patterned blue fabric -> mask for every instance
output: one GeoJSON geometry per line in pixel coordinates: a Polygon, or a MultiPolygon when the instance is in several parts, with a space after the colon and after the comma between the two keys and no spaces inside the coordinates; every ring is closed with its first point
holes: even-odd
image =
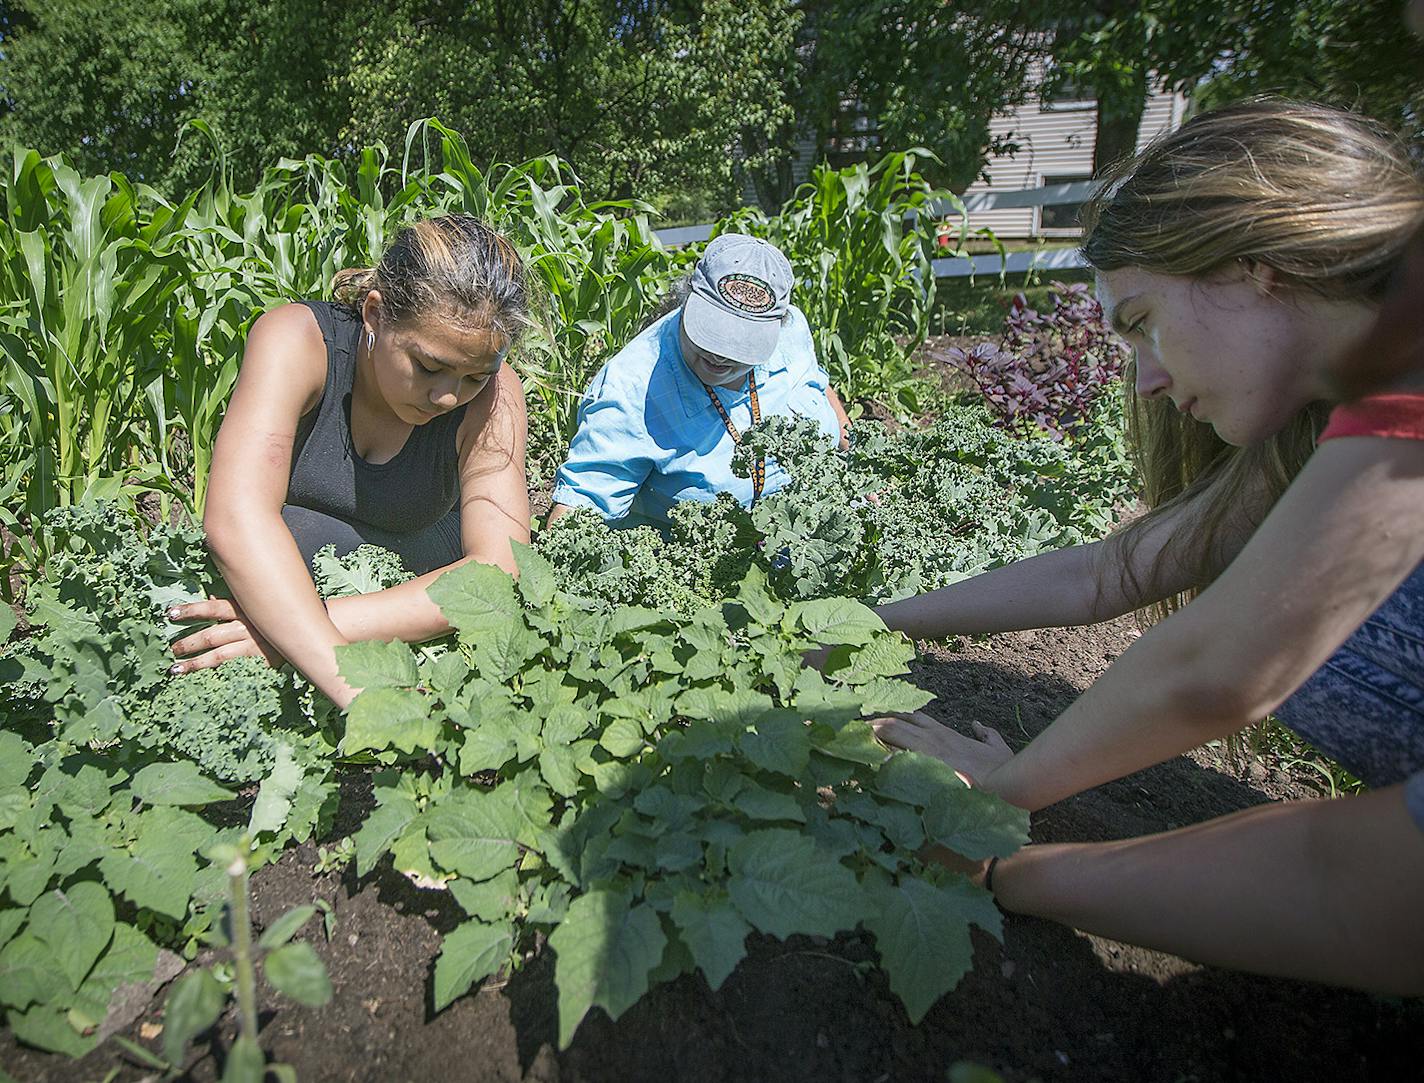
{"type": "Polygon", "coordinates": [[[1424,770],[1412,777],[1406,785],[1405,796],[1407,809],[1417,825],[1424,831],[1424,770]]]}
{"type": "Polygon", "coordinates": [[[1408,792],[1412,814],[1424,830],[1424,567],[1422,563],[1314,675],[1276,711],[1279,720],[1374,788],[1410,781],[1408,792]]]}
{"type": "MultiPolygon", "coordinates": [[[[746,506],[752,501],[752,482],[731,474],[733,442],[704,387],[683,361],[680,344],[680,310],[675,310],[648,327],[603,366],[586,391],[579,408],[577,430],[556,480],[552,500],[573,507],[589,507],[620,527],[646,524],[666,526],[671,507],[680,500],[713,501],[719,492],[729,492],[746,506]]],[[[794,305],[771,359],[754,370],[762,416],[793,415],[814,417],[827,435],[838,439],[840,426],[826,396],[828,377],[817,361],[807,320],[794,305]]],[[[715,389],[740,433],[752,425],[749,395],[745,384],[740,390],[715,389]]],[[[768,464],[765,492],[774,492],[790,480],[786,472],[771,460],[768,464]]]]}

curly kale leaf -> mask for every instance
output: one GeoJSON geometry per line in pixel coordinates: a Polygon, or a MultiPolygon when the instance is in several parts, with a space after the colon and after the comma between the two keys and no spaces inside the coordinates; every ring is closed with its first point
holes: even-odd
{"type": "Polygon", "coordinates": [[[345,556],[337,557],[334,546],[328,545],[318,550],[313,559],[313,573],[318,593],[324,597],[339,597],[376,592],[396,586],[413,578],[396,553],[375,545],[361,545],[345,556]]]}
{"type": "Polygon", "coordinates": [[[850,596],[881,602],[936,588],[1032,554],[1099,536],[1109,528],[1117,506],[1131,498],[1133,475],[1122,447],[1120,418],[1104,401],[1094,423],[1068,442],[1015,435],[1000,428],[982,404],[951,403],[933,425],[891,433],[875,423],[857,423],[848,452],[837,447],[812,419],[776,416],[746,431],[733,456],[733,471],[748,477],[758,456],[780,465],[791,481],[745,510],[727,493],[711,503],[685,502],[673,509],[666,540],[651,529],[611,530],[593,513],[565,517],[540,539],[540,548],[575,592],[614,604],[667,605],[682,612],[731,595],[750,567],[760,567],[776,597],[787,600],[850,596]]]}
{"type": "Polygon", "coordinates": [[[28,591],[30,637],[16,645],[4,668],[16,678],[18,705],[28,718],[48,716],[62,740],[101,747],[117,741],[132,755],[159,754],[189,757],[215,778],[239,782],[260,778],[274,765],[272,729],[300,712],[291,677],[271,669],[260,659],[240,659],[184,677],[170,677],[170,641],[196,627],[169,623],[164,610],[175,602],[208,596],[221,583],[208,560],[201,531],[193,525],[160,526],[144,531],[142,522],[105,502],[58,509],[46,515],[42,525],[54,543],[43,576],[28,591]]]}
{"type": "Polygon", "coordinates": [[[678,612],[690,612],[708,603],[709,599],[695,588],[696,575],[689,575],[686,561],[649,525],[623,529],[612,529],[591,509],[575,509],[558,520],[539,538],[539,552],[559,571],[561,587],[571,595],[615,605],[643,605],[668,608],[678,612]]]}
{"type": "Polygon", "coordinates": [[[131,714],[149,744],[160,745],[196,762],[205,774],[222,781],[250,782],[267,775],[275,761],[276,743],[272,734],[284,714],[284,696],[291,682],[259,658],[237,658],[215,669],[207,669],[168,679],[149,703],[131,707],[131,714]]]}

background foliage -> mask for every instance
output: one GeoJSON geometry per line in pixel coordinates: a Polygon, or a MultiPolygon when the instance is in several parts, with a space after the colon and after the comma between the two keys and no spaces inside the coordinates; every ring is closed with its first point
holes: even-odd
{"type": "Polygon", "coordinates": [[[209,169],[204,148],[178,136],[187,120],[205,119],[229,149],[236,186],[250,189],[274,156],[353,158],[370,143],[397,145],[411,119],[437,114],[465,134],[480,164],[558,154],[600,197],[641,198],[680,221],[713,219],[751,195],[766,211],[776,210],[794,190],[791,153],[802,139],[830,153],[837,167],[856,157],[855,118],[870,121],[867,157],[923,146],[937,157],[926,164],[931,183],[958,189],[976,176],[987,152],[1013,146],[1012,136],[991,146],[989,118],[1037,94],[1025,76],[1037,59],[1048,63],[1051,86],[1068,79],[1100,100],[1097,159],[1100,166],[1130,148],[1153,72],[1181,90],[1209,81],[1204,103],[1267,90],[1358,106],[1418,140],[1424,47],[1402,30],[1401,0],[1227,0],[1071,0],[1056,4],[920,0],[550,0],[546,2],[419,0],[341,3],[330,0],[9,0],[0,6],[0,124],[4,135],[48,154],[65,151],[84,173],[118,169],[171,195],[199,184],[209,169]]]}
{"type": "MultiPolygon", "coordinates": [[[[351,160],[284,159],[265,170],[255,189],[237,190],[207,125],[194,121],[191,138],[217,160],[213,176],[175,200],[118,172],[85,178],[67,159],[16,148],[0,176],[0,338],[8,362],[0,382],[0,520],[14,535],[3,565],[39,566],[47,543],[41,513],[85,498],[155,492],[164,510],[175,502],[200,514],[215,434],[238,373],[245,334],[258,314],[280,302],[326,296],[337,269],[371,265],[398,228],[414,218],[453,211],[473,212],[507,234],[520,250],[539,284],[540,320],[515,357],[530,404],[530,483],[539,485],[563,458],[579,395],[597,368],[644,326],[697,251],[670,252],[655,238],[640,200],[593,200],[567,164],[552,156],[479,169],[463,136],[433,120],[411,126],[397,155],[376,144],[351,160]]],[[[904,219],[939,194],[916,171],[916,159],[898,154],[873,168],[824,169],[777,217],[747,211],[719,227],[760,232],[784,247],[799,269],[796,299],[808,312],[825,363],[848,403],[876,399],[902,416],[922,409],[929,385],[916,377],[908,357],[924,336],[935,289],[928,270],[934,235],[929,218],[904,219]]]]}

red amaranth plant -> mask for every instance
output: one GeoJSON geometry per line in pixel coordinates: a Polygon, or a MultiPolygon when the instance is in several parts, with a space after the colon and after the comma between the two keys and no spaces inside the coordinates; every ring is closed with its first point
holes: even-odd
{"type": "Polygon", "coordinates": [[[1051,296],[1054,306],[1044,314],[1031,309],[1022,293],[1014,297],[1000,343],[983,343],[968,350],[954,348],[947,351],[949,362],[972,379],[1005,427],[1022,430],[1035,427],[1061,441],[1089,416],[1094,403],[1120,379],[1130,350],[1113,334],[1104,319],[1101,307],[1082,282],[1069,285],[1054,281],[1051,296]]]}

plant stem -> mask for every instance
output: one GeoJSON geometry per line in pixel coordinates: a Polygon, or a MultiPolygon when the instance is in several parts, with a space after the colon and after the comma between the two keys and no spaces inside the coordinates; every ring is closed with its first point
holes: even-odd
{"type": "Polygon", "coordinates": [[[255,967],[252,955],[252,934],[249,908],[248,885],[248,864],[245,857],[239,856],[228,868],[231,896],[231,906],[233,930],[233,955],[241,1034],[256,1043],[258,1033],[256,1004],[255,967]]]}

